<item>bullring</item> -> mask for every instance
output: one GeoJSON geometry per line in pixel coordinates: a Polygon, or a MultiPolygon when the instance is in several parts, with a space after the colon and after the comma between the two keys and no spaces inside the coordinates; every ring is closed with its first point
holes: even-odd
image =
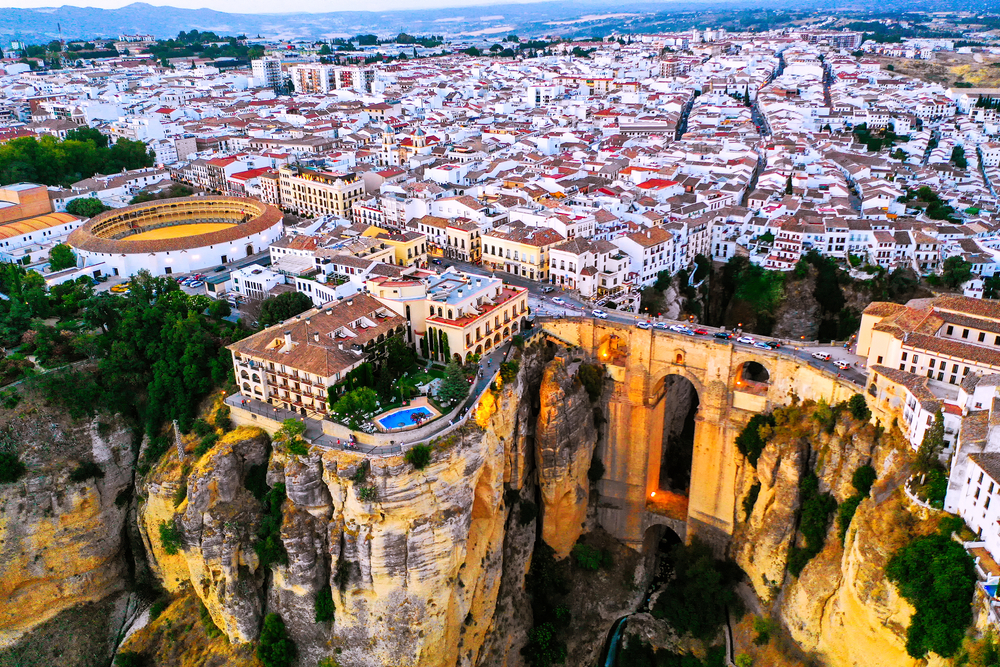
{"type": "Polygon", "coordinates": [[[101,213],[70,234],[67,243],[75,249],[87,266],[101,266],[102,273],[129,276],[144,268],[155,274],[183,273],[227,263],[267,250],[270,244],[283,235],[282,214],[276,207],[250,198],[223,196],[206,196],[171,199],[143,203],[101,213]]]}

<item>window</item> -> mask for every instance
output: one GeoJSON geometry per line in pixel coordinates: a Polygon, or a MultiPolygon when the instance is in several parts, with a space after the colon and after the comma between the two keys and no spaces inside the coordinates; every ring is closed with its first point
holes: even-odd
{"type": "Polygon", "coordinates": [[[969,329],[964,329],[962,334],[962,338],[965,339],[967,339],[969,335],[970,331],[969,329]]]}
{"type": "Polygon", "coordinates": [[[882,364],[883,360],[883,358],[882,356],[878,356],[877,359],[877,364],[882,364]]]}
{"type": "Polygon", "coordinates": [[[984,332],[980,332],[978,336],[978,342],[982,343],[983,342],[985,341],[985,334],[984,332]]]}
{"type": "Polygon", "coordinates": [[[949,336],[953,335],[954,330],[954,326],[949,325],[946,331],[946,335],[950,335],[949,336]]]}
{"type": "Polygon", "coordinates": [[[952,373],[957,373],[959,369],[959,367],[957,363],[955,364],[953,364],[952,373]]]}
{"type": "Polygon", "coordinates": [[[908,356],[909,355],[905,352],[903,352],[901,358],[902,361],[906,361],[908,356]]]}

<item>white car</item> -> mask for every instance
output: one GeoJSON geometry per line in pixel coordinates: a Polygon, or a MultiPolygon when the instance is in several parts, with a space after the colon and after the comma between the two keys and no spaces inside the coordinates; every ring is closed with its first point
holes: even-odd
{"type": "Polygon", "coordinates": [[[592,311],[592,316],[596,318],[603,319],[607,319],[607,313],[602,310],[597,309],[592,311]]]}
{"type": "Polygon", "coordinates": [[[819,360],[827,362],[831,360],[831,355],[825,353],[819,352],[814,352],[811,356],[819,360]]]}
{"type": "Polygon", "coordinates": [[[668,330],[669,328],[666,323],[662,322],[655,322],[653,325],[654,328],[660,330],[668,330]]]}
{"type": "Polygon", "coordinates": [[[838,368],[842,370],[846,370],[852,367],[851,363],[844,360],[836,360],[832,363],[838,368]]]}
{"type": "Polygon", "coordinates": [[[561,297],[552,297],[552,302],[558,305],[565,305],[565,300],[561,297]]]}
{"type": "Polygon", "coordinates": [[[640,321],[635,325],[640,329],[650,329],[652,325],[647,321],[640,321]]]}
{"type": "Polygon", "coordinates": [[[755,339],[749,336],[740,336],[737,340],[738,343],[752,345],[756,342],[755,339]]]}
{"type": "Polygon", "coordinates": [[[672,325],[667,328],[671,331],[679,333],[684,333],[686,327],[685,327],[681,325],[672,325]]]}

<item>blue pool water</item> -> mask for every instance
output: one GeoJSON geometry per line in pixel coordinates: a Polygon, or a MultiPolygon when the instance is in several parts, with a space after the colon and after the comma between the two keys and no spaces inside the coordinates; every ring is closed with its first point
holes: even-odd
{"type": "Polygon", "coordinates": [[[385,417],[377,418],[379,424],[388,429],[398,428],[406,426],[413,426],[412,414],[423,414],[430,418],[434,414],[427,408],[422,406],[420,407],[410,408],[398,411],[385,417]]]}

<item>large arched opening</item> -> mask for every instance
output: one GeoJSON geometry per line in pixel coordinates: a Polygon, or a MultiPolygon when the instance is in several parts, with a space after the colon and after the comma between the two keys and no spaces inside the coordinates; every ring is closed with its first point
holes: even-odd
{"type": "Polygon", "coordinates": [[[667,375],[663,381],[663,396],[658,409],[663,410],[662,435],[658,481],[656,487],[658,491],[688,496],[690,487],[695,435],[695,420],[700,402],[697,390],[689,379],[680,375],[667,375]]]}

